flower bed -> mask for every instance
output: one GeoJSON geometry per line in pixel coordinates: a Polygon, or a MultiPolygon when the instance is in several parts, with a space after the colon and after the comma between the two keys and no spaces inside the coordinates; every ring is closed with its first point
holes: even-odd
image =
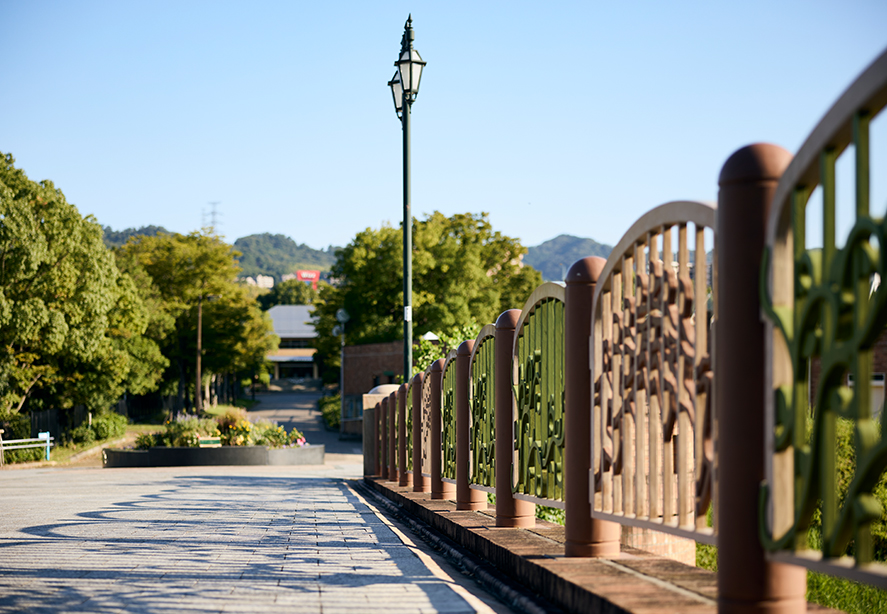
{"type": "Polygon", "coordinates": [[[286,465],[323,464],[325,451],[322,445],[308,445],[302,433],[294,428],[289,433],[281,426],[266,420],[251,422],[243,410],[232,408],[217,416],[211,417],[181,416],[165,423],[163,431],[141,435],[136,439],[135,450],[103,449],[103,467],[135,467],[201,465],[286,465]],[[200,447],[201,438],[217,438],[222,447],[200,447]]]}

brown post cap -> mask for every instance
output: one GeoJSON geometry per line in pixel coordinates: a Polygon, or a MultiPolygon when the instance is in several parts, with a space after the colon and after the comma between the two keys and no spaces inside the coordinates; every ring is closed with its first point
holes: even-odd
{"type": "Polygon", "coordinates": [[[733,153],[723,165],[718,182],[720,186],[751,181],[766,180],[779,180],[793,158],[792,154],[780,146],[767,143],[756,143],[742,148],[733,153]]]}
{"type": "Polygon", "coordinates": [[[381,402],[377,402],[375,405],[374,409],[380,409],[381,407],[381,402]]]}
{"type": "Polygon", "coordinates": [[[578,284],[587,284],[596,283],[606,264],[606,259],[594,256],[590,256],[579,260],[572,264],[566,276],[565,281],[567,285],[578,284]]]}
{"type": "Polygon", "coordinates": [[[440,359],[431,364],[430,372],[435,373],[440,373],[443,371],[443,367],[446,359],[440,359]]]}
{"type": "Polygon", "coordinates": [[[405,382],[404,384],[401,385],[397,392],[399,393],[397,394],[405,394],[407,390],[408,386],[405,382]]]}
{"type": "Polygon", "coordinates": [[[412,378],[412,382],[411,382],[413,386],[420,385],[422,384],[424,377],[424,372],[419,372],[412,378]]]}
{"type": "Polygon", "coordinates": [[[457,356],[470,356],[472,352],[474,346],[475,340],[471,339],[462,342],[459,346],[457,352],[457,356]]]}
{"type": "Polygon", "coordinates": [[[518,309],[511,309],[502,313],[497,319],[495,325],[495,329],[514,329],[518,322],[522,311],[518,309]]]}

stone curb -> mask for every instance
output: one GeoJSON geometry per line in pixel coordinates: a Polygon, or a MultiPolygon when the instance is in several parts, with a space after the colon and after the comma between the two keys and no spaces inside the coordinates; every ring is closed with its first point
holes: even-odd
{"type": "Polygon", "coordinates": [[[353,486],[363,494],[371,498],[374,504],[384,509],[385,513],[408,525],[412,531],[467,575],[472,577],[485,589],[507,605],[527,614],[558,614],[564,611],[518,587],[489,564],[464,551],[433,529],[411,515],[382,495],[370,488],[361,481],[354,481],[353,486]]]}

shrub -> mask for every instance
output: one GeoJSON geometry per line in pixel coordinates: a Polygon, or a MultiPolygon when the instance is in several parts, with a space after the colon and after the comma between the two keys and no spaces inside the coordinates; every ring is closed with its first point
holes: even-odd
{"type": "Polygon", "coordinates": [[[200,419],[194,416],[180,415],[177,419],[165,422],[165,432],[155,436],[155,445],[171,447],[199,447],[199,436],[211,436],[216,437],[220,434],[217,422],[212,419],[200,419]]]}
{"type": "Polygon", "coordinates": [[[119,438],[125,435],[128,422],[126,417],[116,413],[110,412],[97,416],[93,421],[92,426],[96,439],[102,440],[106,439],[119,438]]]}
{"type": "Polygon", "coordinates": [[[75,444],[84,445],[89,445],[95,442],[96,438],[95,432],[89,424],[84,423],[71,431],[70,434],[71,439],[75,444]]]}
{"type": "Polygon", "coordinates": [[[146,450],[157,445],[156,442],[161,433],[155,433],[151,434],[147,433],[137,435],[134,446],[138,450],[146,450]]]}
{"type": "Polygon", "coordinates": [[[235,424],[220,428],[221,434],[221,441],[222,445],[235,446],[245,446],[250,444],[250,436],[253,429],[252,424],[244,418],[237,421],[235,424]]]}
{"type": "Polygon", "coordinates": [[[336,395],[321,397],[318,401],[318,406],[324,421],[329,428],[336,430],[340,430],[341,406],[341,397],[337,393],[336,395]]]}

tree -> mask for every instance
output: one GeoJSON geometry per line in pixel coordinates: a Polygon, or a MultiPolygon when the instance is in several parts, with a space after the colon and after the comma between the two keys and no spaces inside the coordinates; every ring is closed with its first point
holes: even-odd
{"type": "MultiPolygon", "coordinates": [[[[493,230],[486,214],[459,214],[448,217],[435,211],[423,220],[413,220],[413,296],[414,338],[430,331],[437,333],[470,324],[491,322],[505,309],[520,307],[535,287],[541,283],[540,273],[522,264],[520,259],[526,250],[518,241],[493,230]]],[[[367,229],[357,234],[351,242],[336,253],[337,259],[331,270],[332,277],[340,280],[339,285],[322,287],[313,312],[317,316],[318,348],[326,367],[338,366],[338,339],[332,336],[336,310],[343,306],[351,317],[346,326],[346,340],[350,345],[402,339],[403,316],[402,285],[402,230],[385,225],[379,229],[367,229]]]]}
{"type": "Polygon", "coordinates": [[[319,292],[311,287],[309,284],[295,279],[291,279],[275,285],[268,293],[258,296],[257,300],[261,307],[261,309],[266,311],[276,305],[307,305],[313,303],[319,292]]]}
{"type": "Polygon", "coordinates": [[[21,411],[27,402],[33,408],[50,407],[65,409],[80,403],[96,411],[106,408],[128,390],[139,394],[154,388],[166,363],[156,344],[142,337],[148,325],[148,314],[132,279],[117,268],[113,256],[102,242],[102,230],[92,217],[83,218],[50,181],[34,182],[15,166],[13,157],[0,154],[0,414],[21,411]]]}
{"type": "Polygon", "coordinates": [[[238,253],[217,236],[204,232],[194,232],[188,235],[172,234],[134,237],[120,250],[118,257],[132,269],[144,271],[146,292],[160,301],[159,309],[173,322],[172,333],[162,340],[162,351],[172,364],[163,376],[168,388],[175,384],[180,407],[185,408],[192,389],[198,395],[196,383],[198,314],[202,315],[202,331],[203,342],[200,354],[205,371],[201,369],[201,388],[212,374],[254,373],[262,367],[267,354],[275,349],[277,344],[269,318],[261,312],[244,287],[236,283],[235,279],[240,270],[236,260],[238,253]]]}

